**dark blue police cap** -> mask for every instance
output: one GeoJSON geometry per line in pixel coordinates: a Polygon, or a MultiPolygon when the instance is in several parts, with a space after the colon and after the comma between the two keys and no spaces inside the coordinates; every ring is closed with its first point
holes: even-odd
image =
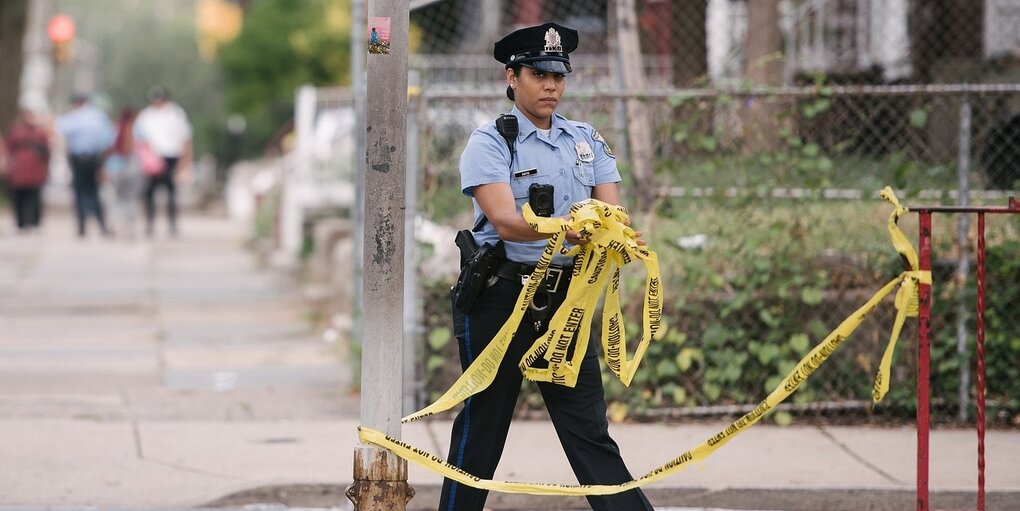
{"type": "Polygon", "coordinates": [[[515,31],[495,43],[493,55],[497,61],[505,64],[507,68],[518,64],[548,72],[564,74],[571,72],[571,68],[568,54],[576,49],[578,42],[578,31],[553,23],[547,23],[542,25],[523,28],[515,31]]]}

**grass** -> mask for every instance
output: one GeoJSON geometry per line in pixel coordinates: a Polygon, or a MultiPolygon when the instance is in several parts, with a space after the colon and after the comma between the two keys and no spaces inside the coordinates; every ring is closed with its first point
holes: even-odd
{"type": "MultiPolygon", "coordinates": [[[[841,188],[863,190],[866,196],[889,185],[913,193],[923,189],[957,189],[958,179],[956,168],[940,163],[923,163],[906,158],[903,154],[896,153],[880,158],[868,158],[850,155],[827,155],[815,153],[814,149],[801,148],[784,155],[777,153],[744,158],[698,155],[660,162],[657,169],[659,181],[670,186],[759,189],[764,188],[841,188]]],[[[970,177],[974,188],[979,188],[983,177],[975,172],[970,177]]]]}

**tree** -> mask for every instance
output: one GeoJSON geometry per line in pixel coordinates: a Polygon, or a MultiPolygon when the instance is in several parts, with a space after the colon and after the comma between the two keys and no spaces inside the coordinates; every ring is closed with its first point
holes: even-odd
{"type": "MultiPolygon", "coordinates": [[[[752,86],[776,87],[782,85],[782,41],[779,23],[779,0],[754,0],[747,2],[749,28],[746,42],[744,78],[752,86]]],[[[777,121],[778,108],[776,104],[763,97],[758,97],[749,104],[743,116],[743,140],[745,151],[753,152],[775,148],[778,142],[779,132],[777,121]]]]}
{"type": "Polygon", "coordinates": [[[19,98],[21,77],[24,58],[23,49],[23,42],[27,25],[29,0],[2,0],[0,4],[0,85],[0,131],[4,131],[16,119],[19,98]]]}
{"type": "Polygon", "coordinates": [[[220,49],[219,58],[225,73],[229,110],[246,116],[251,135],[264,143],[291,120],[296,88],[306,84],[321,86],[349,83],[350,57],[350,11],[349,0],[265,0],[253,3],[245,18],[243,29],[237,38],[220,49]]]}

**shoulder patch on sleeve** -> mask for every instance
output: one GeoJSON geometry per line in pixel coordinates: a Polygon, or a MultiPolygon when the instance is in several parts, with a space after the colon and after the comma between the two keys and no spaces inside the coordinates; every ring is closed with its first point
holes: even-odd
{"type": "Polygon", "coordinates": [[[594,141],[601,143],[605,153],[608,156],[615,159],[615,156],[607,142],[597,130],[593,126],[592,131],[592,137],[594,141]]]}

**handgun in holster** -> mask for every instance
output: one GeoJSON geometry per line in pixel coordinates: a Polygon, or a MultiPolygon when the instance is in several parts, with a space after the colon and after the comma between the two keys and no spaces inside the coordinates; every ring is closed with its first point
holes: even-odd
{"type": "Polygon", "coordinates": [[[455,243],[460,251],[460,266],[462,269],[472,255],[478,250],[478,245],[470,230],[465,229],[458,232],[455,238],[455,243]]]}
{"type": "Polygon", "coordinates": [[[505,250],[501,240],[494,245],[487,243],[478,248],[473,236],[469,230],[463,230],[457,233],[455,241],[461,252],[461,271],[457,282],[451,290],[453,304],[464,313],[469,313],[482,290],[489,286],[489,281],[495,274],[496,268],[500,261],[505,258],[505,250]]]}

